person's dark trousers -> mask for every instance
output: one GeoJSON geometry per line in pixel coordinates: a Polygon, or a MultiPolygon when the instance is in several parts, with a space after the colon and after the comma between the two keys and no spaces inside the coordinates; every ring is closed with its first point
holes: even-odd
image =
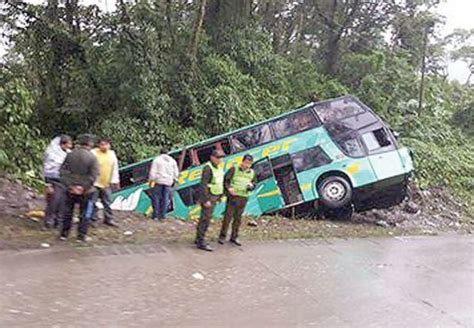
{"type": "Polygon", "coordinates": [[[219,238],[224,239],[226,238],[228,229],[232,220],[232,225],[231,240],[237,240],[241,223],[241,218],[248,200],[246,197],[234,196],[229,196],[227,200],[226,207],[219,238]]]}
{"type": "Polygon", "coordinates": [[[62,237],[68,237],[72,225],[72,221],[74,209],[75,205],[78,204],[80,209],[80,221],[78,227],[78,238],[83,239],[87,235],[89,220],[93,211],[92,195],[87,194],[85,195],[73,195],[68,192],[66,192],[64,208],[63,222],[61,234],[62,237]]]}
{"type": "Polygon", "coordinates": [[[220,197],[221,196],[215,196],[211,195],[208,200],[210,201],[211,205],[210,207],[204,207],[201,203],[201,212],[197,228],[196,244],[199,246],[203,246],[206,245],[205,236],[209,226],[215,206],[220,197]]]}
{"type": "Polygon", "coordinates": [[[59,179],[53,178],[45,178],[45,182],[52,185],[53,192],[46,196],[46,203],[47,201],[45,212],[44,223],[46,227],[55,226],[55,227],[59,225],[62,218],[62,214],[64,199],[64,194],[65,190],[63,185],[60,183],[59,179]]]}
{"type": "Polygon", "coordinates": [[[91,200],[94,205],[94,209],[92,214],[89,219],[92,221],[96,221],[97,208],[95,205],[99,199],[102,204],[103,206],[104,216],[104,223],[111,223],[113,220],[113,213],[111,208],[112,200],[112,192],[111,188],[102,188],[96,187],[96,190],[92,196],[91,200]]]}
{"type": "Polygon", "coordinates": [[[156,184],[152,190],[152,206],[153,210],[152,214],[152,218],[164,219],[166,215],[169,204],[170,197],[171,193],[171,186],[164,185],[160,184],[156,184]]]}

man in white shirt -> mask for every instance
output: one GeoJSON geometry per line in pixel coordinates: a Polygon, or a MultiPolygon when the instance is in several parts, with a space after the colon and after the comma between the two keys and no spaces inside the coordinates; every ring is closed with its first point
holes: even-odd
{"type": "Polygon", "coordinates": [[[151,194],[153,211],[152,216],[152,220],[164,220],[169,204],[172,187],[178,179],[179,173],[177,162],[171,156],[167,155],[165,150],[162,149],[159,156],[154,159],[151,166],[149,176],[149,185],[152,190],[151,194]]]}
{"type": "Polygon", "coordinates": [[[54,225],[54,227],[58,227],[62,212],[62,208],[64,197],[64,187],[60,184],[59,177],[60,168],[73,146],[72,138],[67,135],[62,135],[54,138],[46,149],[44,156],[44,177],[47,188],[46,187],[47,192],[46,199],[47,203],[45,212],[44,223],[45,228],[48,229],[54,225]]]}

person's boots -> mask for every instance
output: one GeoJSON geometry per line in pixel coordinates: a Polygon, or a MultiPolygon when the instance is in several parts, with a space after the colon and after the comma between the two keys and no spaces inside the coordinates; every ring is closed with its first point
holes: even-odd
{"type": "Polygon", "coordinates": [[[111,227],[118,227],[118,223],[117,225],[113,220],[106,220],[108,221],[104,221],[104,224],[111,227]]]}
{"type": "Polygon", "coordinates": [[[237,246],[242,246],[242,245],[239,240],[238,238],[234,238],[230,240],[230,242],[237,246]]]}
{"type": "Polygon", "coordinates": [[[196,244],[198,249],[210,252],[214,251],[213,250],[213,249],[208,243],[204,242],[200,242],[196,244]]]}

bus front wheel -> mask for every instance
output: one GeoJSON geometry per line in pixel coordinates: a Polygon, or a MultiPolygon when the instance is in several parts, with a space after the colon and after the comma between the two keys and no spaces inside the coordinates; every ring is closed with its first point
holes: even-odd
{"type": "Polygon", "coordinates": [[[351,202],[352,194],[352,189],[350,184],[347,180],[342,177],[338,176],[330,176],[325,178],[324,178],[318,186],[318,191],[322,204],[326,207],[330,209],[342,208],[351,202]]]}

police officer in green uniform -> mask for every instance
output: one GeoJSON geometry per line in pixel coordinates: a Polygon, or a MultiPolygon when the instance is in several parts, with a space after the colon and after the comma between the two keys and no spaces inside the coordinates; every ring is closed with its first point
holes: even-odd
{"type": "Polygon", "coordinates": [[[225,174],[224,181],[224,185],[227,198],[226,208],[218,243],[224,244],[229,226],[232,220],[232,226],[230,242],[238,246],[242,246],[238,238],[239,229],[241,224],[241,218],[247,203],[248,198],[256,183],[255,173],[251,167],[253,162],[253,157],[248,154],[243,157],[241,164],[237,167],[233,167],[225,174]]]}
{"type": "Polygon", "coordinates": [[[205,235],[212,217],[213,211],[217,202],[218,202],[223,195],[224,191],[224,166],[221,159],[226,156],[223,151],[216,149],[212,153],[209,162],[204,165],[201,180],[201,197],[200,201],[201,207],[201,213],[197,229],[196,245],[200,249],[207,251],[213,251],[213,248],[209,246],[205,239],[205,235]]]}

